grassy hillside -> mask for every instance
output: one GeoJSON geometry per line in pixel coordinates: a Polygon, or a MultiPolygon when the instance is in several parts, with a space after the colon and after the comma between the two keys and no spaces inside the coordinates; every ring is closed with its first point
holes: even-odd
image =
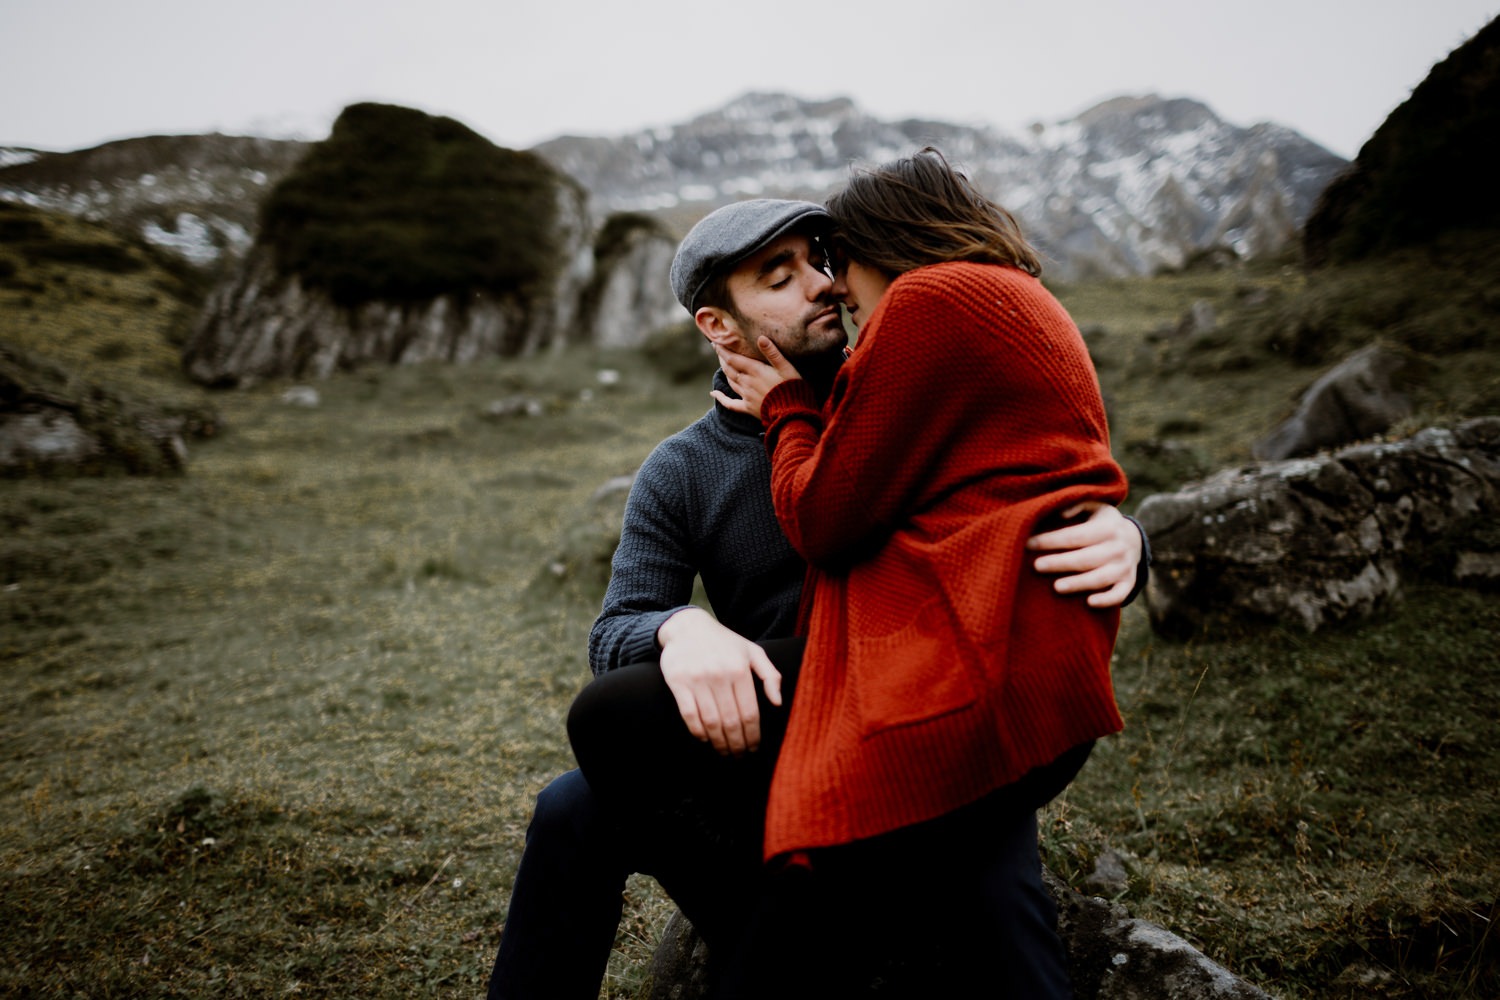
{"type": "Polygon", "coordinates": [[[1322,372],[1364,344],[1377,340],[1415,353],[1421,377],[1411,390],[1415,413],[1393,434],[1463,417],[1500,412],[1500,272],[1492,265],[1497,235],[1486,232],[1445,237],[1428,246],[1309,274],[1292,262],[1265,262],[1227,270],[1202,269],[1145,280],[1110,281],[1055,289],[1086,334],[1111,411],[1115,452],[1132,476],[1132,505],[1147,495],[1221,467],[1251,461],[1251,444],[1292,411],[1297,398],[1322,372]],[[1185,313],[1195,302],[1208,305],[1216,318],[1212,330],[1184,334],[1176,331],[1185,313]]]}
{"type": "Polygon", "coordinates": [[[0,338],[14,346],[46,358],[77,376],[160,402],[200,403],[205,397],[181,377],[180,348],[210,279],[171,257],[98,225],[0,200],[0,338]]]}
{"type": "MultiPolygon", "coordinates": [[[[561,719],[586,674],[583,639],[599,598],[596,579],[550,571],[582,564],[570,546],[600,545],[591,493],[708,405],[706,384],[654,379],[639,356],[575,353],[515,362],[370,370],[322,382],[318,409],[285,405],[277,384],[215,398],[227,431],[196,446],[185,478],[0,481],[0,823],[2,996],[476,997],[483,989],[535,792],[569,761],[561,719]],[[486,420],[485,404],[522,393],[543,402],[538,417],[486,420]],[[601,365],[624,373],[613,388],[595,378],[601,365]]],[[[1128,611],[1115,668],[1127,732],[1108,742],[1043,824],[1047,862],[1076,883],[1106,848],[1123,853],[1132,877],[1122,900],[1281,997],[1488,997],[1500,993],[1500,956],[1490,931],[1500,897],[1497,719],[1499,607],[1494,595],[1423,586],[1381,619],[1312,637],[1280,630],[1178,644],[1153,637],[1140,607],[1128,611]]],[[[1090,336],[1112,399],[1117,442],[1142,491],[1174,483],[1186,467],[1238,461],[1344,338],[1331,317],[1366,315],[1375,334],[1414,343],[1443,332],[1420,405],[1423,420],[1496,407],[1493,287],[1469,257],[1463,267],[1428,258],[1343,275],[1353,297],[1287,269],[1205,272],[1060,290],[1090,336]],[[1216,333],[1185,341],[1159,333],[1201,298],[1220,312],[1216,333]],[[1426,298],[1433,277],[1475,277],[1460,295],[1426,298]]],[[[133,284],[145,274],[24,264],[0,291],[0,322],[63,331],[34,341],[146,393],[190,392],[170,375],[174,294],[133,284]],[[120,349],[88,347],[107,324],[80,316],[118,316],[120,349]]],[[[668,909],[648,882],[636,881],[606,992],[630,998],[668,909]]]]}

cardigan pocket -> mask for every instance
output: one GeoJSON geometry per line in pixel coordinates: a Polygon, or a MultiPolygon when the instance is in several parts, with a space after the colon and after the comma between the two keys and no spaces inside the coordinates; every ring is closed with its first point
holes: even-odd
{"type": "Polygon", "coordinates": [[[848,681],[857,711],[861,739],[867,739],[891,729],[920,723],[967,708],[977,700],[978,688],[960,651],[962,647],[954,614],[940,593],[913,609],[906,624],[898,630],[877,636],[851,636],[849,647],[848,681]]]}

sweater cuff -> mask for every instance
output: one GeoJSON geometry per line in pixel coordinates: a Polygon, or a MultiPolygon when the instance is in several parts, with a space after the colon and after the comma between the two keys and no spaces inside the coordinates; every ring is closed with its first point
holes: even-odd
{"type": "Polygon", "coordinates": [[[1123,603],[1122,607],[1129,605],[1144,591],[1149,581],[1149,574],[1152,557],[1148,536],[1141,524],[1137,519],[1129,515],[1125,515],[1127,520],[1134,524],[1141,536],[1142,549],[1141,556],[1137,566],[1136,580],[1131,591],[1123,603]]]}
{"type": "Polygon", "coordinates": [[[694,605],[684,605],[662,611],[643,612],[635,616],[630,630],[618,647],[615,662],[605,668],[611,670],[634,663],[659,662],[661,649],[657,639],[657,633],[666,620],[678,612],[694,605]]]}
{"type": "Polygon", "coordinates": [[[786,379],[772,388],[762,400],[761,409],[761,416],[763,424],[769,427],[775,420],[791,412],[811,410],[816,413],[821,409],[816,394],[806,379],[786,379]]]}

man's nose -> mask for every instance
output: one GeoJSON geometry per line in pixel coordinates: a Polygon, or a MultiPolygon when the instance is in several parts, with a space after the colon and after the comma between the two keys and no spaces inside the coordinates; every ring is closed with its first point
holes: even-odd
{"type": "Polygon", "coordinates": [[[828,295],[832,291],[834,283],[826,271],[809,263],[805,265],[809,272],[808,279],[809,299],[820,299],[828,295]]]}
{"type": "Polygon", "coordinates": [[[835,276],[829,279],[830,283],[830,294],[840,299],[846,298],[848,291],[844,271],[839,271],[835,276]]]}

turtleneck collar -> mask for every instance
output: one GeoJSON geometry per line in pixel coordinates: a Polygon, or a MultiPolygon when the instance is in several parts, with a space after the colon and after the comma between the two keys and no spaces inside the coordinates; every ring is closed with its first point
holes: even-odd
{"type": "MultiPolygon", "coordinates": [[[[826,398],[836,375],[845,358],[842,351],[834,351],[825,356],[802,359],[797,365],[800,374],[806,379],[820,401],[826,398]]],[[[730,410],[715,400],[714,406],[719,418],[735,431],[758,435],[764,430],[760,418],[730,410]]],[[[721,368],[714,372],[713,387],[736,399],[740,398],[730,385],[721,368]]]]}

